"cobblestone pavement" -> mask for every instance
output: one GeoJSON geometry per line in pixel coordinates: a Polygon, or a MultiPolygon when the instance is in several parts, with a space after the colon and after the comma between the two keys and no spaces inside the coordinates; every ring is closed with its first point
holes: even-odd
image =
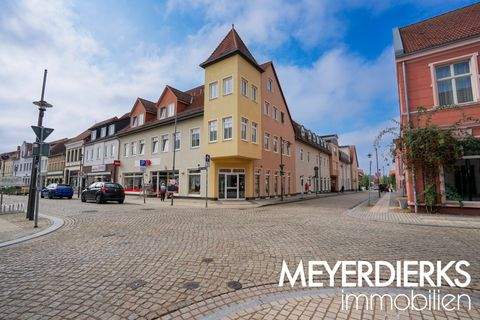
{"type": "Polygon", "coordinates": [[[391,193],[385,193],[379,201],[377,201],[373,207],[368,207],[365,202],[364,205],[358,206],[347,211],[349,216],[365,220],[369,220],[407,224],[413,224],[436,227],[448,227],[469,228],[480,229],[480,216],[474,216],[449,215],[443,214],[432,214],[420,213],[416,214],[398,209],[392,199],[396,195],[391,193]],[[392,207],[392,201],[394,205],[392,207]]]}
{"type": "MultiPolygon", "coordinates": [[[[20,244],[0,249],[0,318],[11,319],[51,318],[56,319],[81,318],[102,319],[170,318],[243,319],[276,319],[369,318],[390,316],[379,312],[372,315],[368,312],[355,313],[339,310],[339,291],[309,291],[276,286],[283,259],[292,266],[303,260],[326,260],[331,263],[341,260],[457,260],[468,260],[471,264],[469,271],[472,276],[471,291],[478,301],[480,266],[478,251],[479,230],[454,228],[436,228],[360,220],[344,214],[347,209],[366,199],[364,192],[270,207],[239,209],[161,207],[150,204],[84,204],[77,200],[41,200],[42,213],[62,217],[66,224],[54,233],[20,244]]],[[[468,312],[463,310],[456,314],[411,314],[425,319],[452,318],[480,318],[478,303],[468,312]]]]}
{"type": "Polygon", "coordinates": [[[32,222],[25,219],[25,213],[7,213],[5,214],[0,214],[0,243],[36,233],[48,227],[50,223],[48,219],[42,218],[40,217],[38,221],[38,228],[34,229],[32,222]]]}

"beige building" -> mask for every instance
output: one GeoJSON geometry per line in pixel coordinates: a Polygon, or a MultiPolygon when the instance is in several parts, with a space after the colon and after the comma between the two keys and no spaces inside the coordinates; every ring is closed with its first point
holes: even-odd
{"type": "Polygon", "coordinates": [[[201,144],[205,141],[201,136],[205,134],[203,126],[203,109],[197,106],[203,102],[203,87],[198,87],[185,92],[167,86],[157,104],[158,108],[150,108],[156,103],[137,100],[131,112],[131,125],[118,134],[120,141],[120,161],[118,181],[123,185],[127,193],[140,193],[142,189],[142,183],[145,182],[149,193],[157,193],[162,183],[175,185],[175,192],[177,196],[199,197],[205,196],[205,171],[198,168],[204,165],[204,154],[201,150],[201,144]],[[140,160],[148,160],[148,165],[143,173],[140,165],[140,160]],[[175,146],[175,172],[173,175],[173,152],[175,146]],[[175,120],[177,116],[177,134],[175,139],[174,132],[175,120]]]}
{"type": "Polygon", "coordinates": [[[64,183],[65,156],[65,143],[68,139],[63,139],[50,143],[50,153],[48,157],[47,167],[47,171],[45,175],[45,185],[52,183],[64,183]]]}
{"type": "Polygon", "coordinates": [[[296,193],[327,192],[331,190],[330,175],[330,162],[331,152],[326,141],[300,124],[293,122],[295,134],[296,153],[295,166],[296,178],[296,193]]]}
{"type": "Polygon", "coordinates": [[[73,138],[68,140],[65,144],[66,151],[65,162],[65,166],[64,179],[65,183],[73,187],[77,192],[83,187],[82,180],[82,174],[80,173],[82,169],[83,149],[85,141],[89,139],[90,135],[90,131],[86,130],[77,136],[73,138]]]}
{"type": "Polygon", "coordinates": [[[20,147],[17,147],[17,150],[0,154],[0,177],[10,177],[14,176],[14,161],[18,159],[19,157],[20,151],[20,147]]]}

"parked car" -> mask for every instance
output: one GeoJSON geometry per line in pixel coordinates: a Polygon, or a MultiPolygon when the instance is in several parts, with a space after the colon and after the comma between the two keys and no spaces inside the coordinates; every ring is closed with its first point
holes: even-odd
{"type": "Polygon", "coordinates": [[[125,198],[125,194],[123,186],[117,183],[107,182],[95,182],[81,192],[81,201],[84,202],[90,201],[94,201],[98,204],[104,203],[107,201],[115,201],[121,204],[123,203],[125,198]]]}
{"type": "Polygon", "coordinates": [[[73,188],[69,185],[53,183],[51,184],[41,190],[41,198],[48,197],[49,199],[58,198],[66,198],[71,199],[74,193],[73,188]]]}

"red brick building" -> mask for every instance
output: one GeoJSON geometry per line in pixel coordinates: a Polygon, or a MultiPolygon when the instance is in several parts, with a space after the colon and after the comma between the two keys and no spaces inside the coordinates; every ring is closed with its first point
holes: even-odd
{"type": "MultiPolygon", "coordinates": [[[[414,126],[423,125],[418,120],[420,109],[426,109],[426,113],[434,125],[441,127],[450,127],[462,120],[462,129],[476,137],[480,137],[480,125],[474,121],[464,122],[465,116],[480,120],[480,94],[478,53],[480,49],[480,4],[474,4],[408,26],[397,28],[393,31],[401,123],[405,125],[409,123],[414,126]]],[[[459,160],[453,169],[440,169],[438,180],[438,189],[441,195],[442,210],[459,206],[459,202],[448,199],[446,190],[454,189],[462,196],[465,209],[478,211],[480,207],[480,155],[471,155],[459,160]]],[[[397,155],[397,180],[404,181],[409,204],[414,207],[415,201],[421,206],[423,200],[423,183],[422,172],[416,172],[415,182],[410,172],[405,172],[401,160],[401,155],[397,155]]]]}

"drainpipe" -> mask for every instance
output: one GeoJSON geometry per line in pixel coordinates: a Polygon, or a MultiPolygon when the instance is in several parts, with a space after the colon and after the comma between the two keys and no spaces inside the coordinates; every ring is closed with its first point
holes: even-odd
{"type": "MultiPolygon", "coordinates": [[[[408,127],[411,128],[411,121],[407,89],[406,70],[406,66],[405,61],[402,61],[403,81],[404,88],[404,92],[405,106],[407,114],[408,127]]],[[[413,189],[414,207],[414,213],[418,213],[417,193],[416,188],[416,183],[415,168],[416,167],[412,166],[412,185],[413,189]]]]}

